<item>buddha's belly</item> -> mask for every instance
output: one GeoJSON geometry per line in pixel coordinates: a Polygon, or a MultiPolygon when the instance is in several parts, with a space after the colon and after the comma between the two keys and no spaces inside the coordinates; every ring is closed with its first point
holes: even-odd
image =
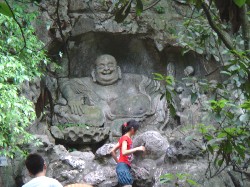
{"type": "Polygon", "coordinates": [[[111,111],[112,114],[116,116],[123,117],[141,117],[150,112],[151,106],[149,98],[147,96],[140,94],[136,94],[138,95],[134,95],[126,97],[122,97],[112,101],[109,104],[111,111]]]}

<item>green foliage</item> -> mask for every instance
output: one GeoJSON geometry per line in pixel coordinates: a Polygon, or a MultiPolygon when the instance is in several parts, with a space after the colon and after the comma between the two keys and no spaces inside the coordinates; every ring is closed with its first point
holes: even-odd
{"type": "Polygon", "coordinates": [[[176,93],[175,94],[174,85],[175,85],[174,78],[171,76],[165,76],[159,73],[154,73],[152,74],[156,77],[154,79],[158,81],[164,82],[162,83],[164,84],[166,89],[165,88],[165,93],[162,95],[161,100],[164,96],[165,97],[168,103],[168,106],[171,114],[174,118],[176,115],[176,109],[174,101],[174,99],[173,99],[176,93]]]}
{"type": "Polygon", "coordinates": [[[242,7],[246,2],[246,0],[233,0],[233,1],[237,6],[242,7]]]}
{"type": "MultiPolygon", "coordinates": [[[[244,33],[239,33],[231,34],[232,28],[236,26],[232,16],[240,16],[238,15],[230,14],[233,10],[227,3],[223,4],[226,7],[217,7],[214,0],[210,2],[201,0],[184,0],[180,3],[184,3],[191,8],[191,14],[184,18],[184,22],[182,27],[179,33],[176,33],[177,42],[176,45],[183,47],[183,54],[192,51],[197,53],[204,57],[208,61],[216,61],[217,67],[206,75],[210,75],[217,70],[221,72],[223,82],[216,84],[211,83],[206,80],[199,80],[195,78],[189,77],[188,80],[193,85],[190,89],[192,103],[197,103],[204,104],[202,97],[205,94],[209,96],[210,101],[205,103],[204,108],[208,113],[211,124],[205,124],[200,126],[200,131],[204,137],[205,141],[204,150],[208,152],[210,163],[212,163],[219,169],[209,176],[212,177],[220,172],[227,166],[232,166],[235,168],[242,168],[244,164],[246,155],[249,155],[250,129],[250,116],[249,112],[250,104],[250,80],[249,82],[250,68],[249,49],[246,50],[247,38],[244,38],[244,33]],[[220,17],[225,20],[224,14],[225,8],[230,18],[226,24],[220,17]]],[[[166,87],[166,92],[162,97],[166,97],[172,111],[174,111],[174,103],[172,99],[174,96],[174,85],[171,78],[165,76],[160,74],[155,74],[155,79],[165,83],[166,87]]],[[[246,4],[250,5],[250,0],[232,0],[238,7],[242,7],[246,4]]],[[[133,1],[119,0],[120,5],[118,11],[123,9],[120,14],[124,12],[127,3],[133,1]]],[[[176,179],[176,175],[166,174],[165,181],[176,179]]],[[[128,16],[129,12],[125,13],[120,21],[122,21],[128,16]]],[[[163,9],[155,9],[159,14],[163,9]]],[[[208,171],[213,166],[209,165],[208,171]]],[[[237,28],[235,32],[240,31],[237,28]]],[[[249,12],[245,15],[248,16],[249,12]]]]}
{"type": "MultiPolygon", "coordinates": [[[[206,59],[206,60],[210,60],[212,58],[216,60],[217,62],[221,61],[222,56],[227,52],[226,49],[222,50],[220,46],[221,42],[216,32],[213,31],[204,15],[204,12],[200,10],[193,9],[192,17],[197,17],[200,19],[196,19],[184,18],[184,20],[183,27],[179,33],[176,33],[176,37],[178,38],[177,43],[183,47],[182,55],[190,51],[194,51],[201,55],[205,55],[206,59]]],[[[226,24],[221,26],[226,27],[226,24]]]]}
{"type": "MultiPolygon", "coordinates": [[[[250,154],[249,150],[250,142],[250,84],[249,80],[250,70],[250,66],[249,51],[245,50],[243,45],[245,40],[240,32],[230,38],[235,47],[235,50],[228,50],[223,43],[221,38],[210,24],[201,7],[201,0],[187,0],[186,2],[191,6],[192,14],[185,18],[182,29],[176,36],[178,39],[177,44],[184,46],[183,54],[192,51],[204,56],[208,60],[216,60],[219,64],[218,69],[223,76],[223,82],[216,84],[212,84],[205,80],[197,80],[190,78],[190,82],[194,85],[190,90],[192,103],[197,102],[202,103],[201,95],[205,93],[209,95],[210,99],[206,104],[205,109],[208,113],[207,119],[212,123],[200,125],[199,129],[204,138],[205,143],[204,150],[208,152],[210,163],[207,172],[210,173],[210,177],[215,176],[228,166],[240,169],[245,165],[246,159],[246,155],[250,154]],[[215,164],[216,171],[213,170],[215,164]]],[[[230,24],[223,24],[219,18],[218,11],[213,3],[208,7],[214,21],[219,24],[224,31],[230,30],[230,24]]],[[[240,7],[249,2],[244,0],[234,0],[235,4],[240,7]]],[[[210,76],[210,71],[206,73],[210,76]]]]}
{"type": "Polygon", "coordinates": [[[139,17],[143,11],[143,4],[141,0],[136,0],[136,13],[139,17]]]}
{"type": "Polygon", "coordinates": [[[6,3],[2,2],[0,2],[0,14],[7,15],[5,16],[13,17],[13,15],[10,9],[6,3]]]}
{"type": "Polygon", "coordinates": [[[0,9],[0,130],[0,154],[11,158],[16,154],[25,152],[21,147],[23,145],[30,142],[36,142],[34,137],[27,132],[26,129],[32,122],[35,118],[34,107],[32,103],[21,95],[21,86],[24,81],[32,81],[34,78],[42,75],[42,69],[49,61],[45,54],[45,51],[43,50],[44,44],[40,42],[34,34],[35,32],[31,25],[31,21],[35,19],[36,15],[33,13],[27,12],[28,8],[24,5],[20,5],[16,3],[12,5],[13,12],[15,13],[16,20],[12,19],[14,15],[10,16],[10,12],[7,8],[9,7],[1,3],[1,7],[5,9],[0,9]],[[22,27],[22,32],[18,25],[17,20],[22,27]]]}
{"type": "Polygon", "coordinates": [[[191,175],[190,175],[186,173],[178,173],[176,174],[169,173],[162,175],[160,178],[160,182],[163,184],[167,184],[177,186],[183,186],[182,184],[184,184],[184,186],[195,186],[199,186],[199,185],[195,180],[191,179],[191,175]]]}
{"type": "Polygon", "coordinates": [[[206,145],[206,149],[213,155],[214,159],[214,163],[220,167],[221,167],[224,161],[226,165],[233,165],[241,168],[241,164],[244,164],[245,159],[245,155],[249,154],[250,138],[250,125],[249,127],[250,119],[250,112],[244,109],[249,107],[249,101],[246,101],[243,105],[239,105],[229,101],[229,100],[222,99],[217,101],[215,100],[210,101],[211,117],[215,115],[215,119],[219,126],[212,129],[208,126],[202,125],[200,130],[207,142],[206,145]]]}
{"type": "Polygon", "coordinates": [[[158,14],[164,14],[165,12],[165,8],[161,6],[157,6],[156,5],[155,10],[158,14]]]}
{"type": "MultiPolygon", "coordinates": [[[[250,0],[233,0],[233,1],[238,7],[242,7],[243,5],[248,4],[249,5],[250,4],[250,0]]],[[[203,1],[201,0],[182,0],[182,2],[184,2],[197,6],[195,7],[199,7],[201,2],[203,1]]]]}

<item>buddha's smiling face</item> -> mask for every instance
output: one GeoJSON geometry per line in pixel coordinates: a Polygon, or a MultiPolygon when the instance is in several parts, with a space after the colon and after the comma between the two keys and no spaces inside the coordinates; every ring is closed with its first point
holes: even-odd
{"type": "Polygon", "coordinates": [[[104,85],[108,85],[112,84],[118,80],[119,78],[119,74],[118,70],[117,63],[114,57],[110,55],[103,55],[98,58],[97,57],[96,64],[96,71],[95,77],[96,75],[96,81],[101,84],[104,85]]]}

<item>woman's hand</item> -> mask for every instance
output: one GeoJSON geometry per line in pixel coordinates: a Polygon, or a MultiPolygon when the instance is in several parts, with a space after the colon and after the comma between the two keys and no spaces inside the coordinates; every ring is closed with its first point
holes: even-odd
{"type": "Polygon", "coordinates": [[[145,152],[145,150],[146,150],[144,146],[139,146],[138,148],[137,146],[137,151],[141,151],[145,152]]]}

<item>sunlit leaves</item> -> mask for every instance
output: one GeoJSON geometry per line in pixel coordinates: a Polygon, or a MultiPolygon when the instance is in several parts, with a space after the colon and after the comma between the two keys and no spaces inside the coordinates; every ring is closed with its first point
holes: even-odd
{"type": "Polygon", "coordinates": [[[184,183],[185,184],[189,184],[191,186],[199,186],[199,185],[196,181],[192,179],[190,174],[186,173],[177,173],[175,174],[171,173],[167,173],[161,176],[160,177],[160,183],[165,184],[177,186],[183,186],[180,184],[184,183]]]}
{"type": "Polygon", "coordinates": [[[136,13],[139,17],[143,11],[143,5],[142,0],[136,0],[136,13]]]}
{"type": "MultiPolygon", "coordinates": [[[[250,138],[250,81],[249,83],[250,67],[249,50],[245,50],[244,45],[246,41],[240,33],[231,36],[230,40],[234,43],[235,50],[228,50],[224,45],[218,32],[214,31],[200,7],[199,2],[205,1],[191,0],[180,1],[189,5],[192,9],[193,13],[186,18],[183,24],[184,26],[176,36],[177,40],[177,45],[183,46],[183,54],[193,51],[203,56],[211,63],[217,62],[220,65],[218,69],[223,77],[219,84],[210,84],[205,81],[190,81],[194,86],[189,91],[193,105],[197,100],[201,101],[199,97],[204,93],[210,97],[207,108],[208,117],[209,123],[201,125],[199,130],[204,138],[204,143],[203,150],[214,156],[210,157],[210,162],[215,164],[218,169],[215,174],[225,167],[232,165],[240,168],[245,161],[245,155],[249,154],[250,138]],[[195,84],[199,85],[197,90],[195,84]]],[[[221,24],[221,29],[228,32],[229,26],[222,23],[219,17],[218,9],[214,3],[216,1],[209,1],[209,8],[213,21],[221,24]]],[[[238,7],[242,7],[246,4],[250,4],[250,0],[232,0],[238,7]]],[[[212,74],[208,70],[208,75],[212,74]]]]}
{"type": "Polygon", "coordinates": [[[2,14],[6,16],[13,17],[13,15],[10,9],[6,3],[2,2],[0,2],[0,14],[2,14]]]}
{"type": "Polygon", "coordinates": [[[246,0],[233,0],[233,1],[238,7],[242,7],[246,2],[246,0]]]}
{"type": "Polygon", "coordinates": [[[164,96],[165,97],[168,103],[168,105],[170,112],[171,116],[175,117],[176,115],[176,109],[173,98],[174,98],[175,93],[174,86],[175,84],[174,77],[170,76],[166,76],[159,73],[153,73],[154,77],[155,80],[163,82],[163,85],[164,83],[166,90],[165,88],[165,92],[161,97],[162,100],[164,96]]]}
{"type": "Polygon", "coordinates": [[[43,51],[44,44],[38,40],[34,34],[35,32],[30,23],[35,17],[35,13],[28,13],[26,5],[20,5],[15,3],[12,8],[18,20],[22,23],[29,23],[21,25],[26,39],[26,46],[22,51],[23,45],[22,34],[17,24],[11,16],[0,13],[0,88],[0,155],[4,155],[11,158],[20,153],[24,153],[24,150],[20,147],[24,144],[31,142],[36,142],[34,137],[26,131],[28,126],[30,125],[35,118],[35,115],[33,103],[25,98],[21,94],[21,84],[25,81],[31,81],[36,77],[41,76],[43,68],[49,60],[46,56],[44,49],[43,51]]]}
{"type": "Polygon", "coordinates": [[[249,101],[245,101],[240,107],[242,108],[250,111],[250,99],[249,101]]]}

